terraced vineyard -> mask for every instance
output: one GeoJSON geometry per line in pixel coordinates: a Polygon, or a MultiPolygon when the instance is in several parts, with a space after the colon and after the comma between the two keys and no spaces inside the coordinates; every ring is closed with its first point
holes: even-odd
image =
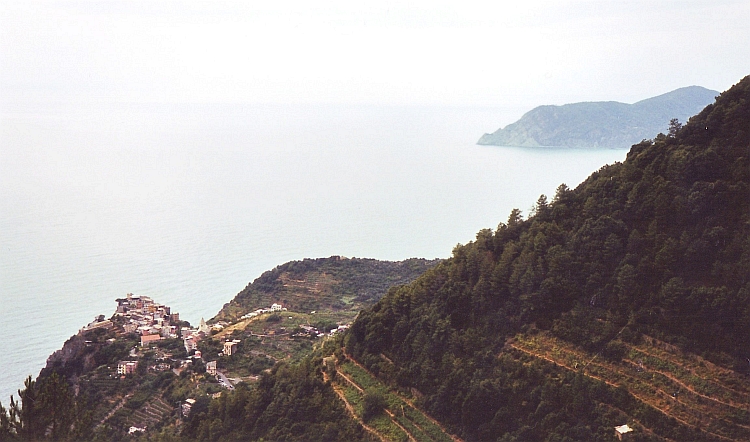
{"type": "Polygon", "coordinates": [[[391,390],[355,361],[349,358],[344,362],[336,365],[335,373],[330,379],[335,390],[355,419],[369,432],[382,441],[448,442],[462,442],[458,438],[449,434],[433,419],[414,406],[410,400],[391,390]],[[376,415],[367,420],[363,419],[364,411],[364,398],[366,394],[378,394],[384,397],[386,406],[382,413],[376,415]]]}
{"type": "Polygon", "coordinates": [[[620,361],[608,360],[544,333],[532,335],[519,335],[509,342],[511,350],[542,359],[565,369],[581,373],[604,382],[613,387],[625,387],[632,396],[685,426],[702,431],[708,438],[718,440],[746,441],[750,439],[750,383],[735,372],[716,365],[694,354],[683,353],[674,347],[650,337],[645,337],[638,346],[615,340],[625,348],[625,355],[620,361]]]}
{"type": "Polygon", "coordinates": [[[175,409],[159,397],[154,397],[142,407],[134,412],[129,418],[128,421],[128,425],[144,428],[150,428],[161,421],[166,416],[170,415],[175,409]]]}

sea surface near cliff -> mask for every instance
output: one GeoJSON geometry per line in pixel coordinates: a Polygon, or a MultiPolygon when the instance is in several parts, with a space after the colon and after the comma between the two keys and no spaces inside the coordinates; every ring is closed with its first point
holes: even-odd
{"type": "MultiPolygon", "coordinates": [[[[36,376],[50,354],[96,315],[113,313],[114,299],[132,291],[169,305],[191,323],[210,316],[261,273],[289,260],[337,255],[397,260],[413,257],[449,257],[454,244],[471,241],[478,229],[495,227],[516,206],[526,213],[542,192],[551,198],[560,182],[573,187],[604,164],[625,159],[626,150],[595,150],[499,148],[473,145],[478,135],[501,122],[508,109],[424,107],[324,106],[160,105],[99,105],[2,107],[0,111],[0,331],[0,400],[4,405],[29,373],[36,376]]],[[[508,122],[518,115],[505,115],[508,122]]]]}

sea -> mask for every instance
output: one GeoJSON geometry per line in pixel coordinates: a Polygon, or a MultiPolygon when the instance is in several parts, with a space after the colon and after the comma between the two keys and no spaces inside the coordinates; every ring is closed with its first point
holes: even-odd
{"type": "Polygon", "coordinates": [[[171,307],[192,324],[211,317],[259,274],[287,261],[336,255],[399,261],[410,257],[449,258],[455,245],[472,241],[479,229],[494,228],[516,207],[527,215],[541,193],[551,197],[562,182],[573,188],[603,165],[624,160],[627,151],[476,146],[477,138],[517,119],[522,113],[508,107],[384,106],[368,105],[118,104],[57,103],[0,106],[0,402],[6,406],[28,375],[36,377],[49,355],[97,315],[111,316],[116,308],[115,299],[130,293],[149,296],[171,307]]]}

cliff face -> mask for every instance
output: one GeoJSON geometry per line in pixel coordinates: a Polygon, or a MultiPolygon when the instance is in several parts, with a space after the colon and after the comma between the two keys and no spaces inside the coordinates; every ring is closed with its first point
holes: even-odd
{"type": "Polygon", "coordinates": [[[484,134],[477,143],[481,145],[532,147],[606,148],[626,148],[645,139],[650,139],[660,132],[666,132],[671,119],[676,118],[683,122],[696,114],[713,101],[718,92],[695,86],[690,86],[631,104],[615,102],[589,102],[568,104],[561,106],[540,106],[528,112],[518,121],[491,134],[484,134]]]}
{"type": "Polygon", "coordinates": [[[88,338],[81,334],[77,334],[68,339],[61,348],[50,355],[47,360],[45,367],[41,370],[40,377],[44,377],[54,372],[64,374],[69,380],[75,380],[78,376],[95,368],[96,364],[94,357],[95,352],[105,344],[89,341],[87,342],[88,338]]]}

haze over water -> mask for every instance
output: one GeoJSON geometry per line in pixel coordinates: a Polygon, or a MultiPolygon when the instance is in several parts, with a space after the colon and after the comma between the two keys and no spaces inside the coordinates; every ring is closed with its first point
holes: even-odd
{"type": "Polygon", "coordinates": [[[112,105],[81,107],[5,107],[0,118],[0,330],[0,400],[4,405],[28,375],[36,376],[50,354],[97,314],[112,315],[116,299],[131,291],[169,305],[192,323],[211,317],[240,290],[266,270],[290,260],[338,255],[397,260],[413,257],[448,258],[454,245],[471,241],[479,229],[496,227],[516,206],[526,214],[542,192],[551,198],[560,182],[573,187],[602,165],[625,159],[626,150],[572,150],[503,148],[474,145],[480,134],[495,130],[507,109],[428,107],[181,105],[112,105]]]}

